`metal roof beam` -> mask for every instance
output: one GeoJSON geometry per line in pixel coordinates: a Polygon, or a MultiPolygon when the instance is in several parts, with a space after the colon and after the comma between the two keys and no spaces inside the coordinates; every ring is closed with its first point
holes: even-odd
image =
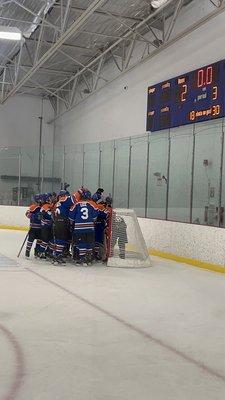
{"type": "MultiPolygon", "coordinates": [[[[95,36],[94,35],[111,39],[126,39],[127,37],[127,36],[111,34],[107,34],[98,32],[95,32],[87,30],[82,30],[78,33],[87,34],[93,36],[95,36]]],[[[135,40],[144,43],[142,42],[147,42],[148,44],[148,40],[146,38],[144,39],[137,39],[135,40]]]]}
{"type": "Polygon", "coordinates": [[[4,102],[11,96],[15,94],[34,74],[43,64],[51,58],[62,45],[64,43],[73,36],[93,14],[95,10],[101,6],[106,0],[94,0],[86,10],[82,13],[80,17],[76,19],[74,23],[67,29],[50,49],[46,51],[46,52],[37,62],[30,70],[4,98],[3,101],[4,102]]]}
{"type": "Polygon", "coordinates": [[[93,84],[92,91],[96,90],[98,84],[99,78],[100,80],[101,74],[100,76],[105,60],[105,56],[101,58],[98,65],[97,72],[96,76],[95,76],[93,84]]]}
{"type": "Polygon", "coordinates": [[[224,0],[210,0],[210,1],[215,7],[219,8],[221,5],[223,1],[224,0]]]}
{"type": "MultiPolygon", "coordinates": [[[[18,23],[22,23],[25,24],[30,25],[32,24],[37,26],[38,28],[38,26],[43,24],[45,26],[49,28],[49,24],[43,21],[43,20],[38,22],[34,22],[31,20],[25,20],[17,19],[9,17],[6,17],[0,16],[0,20],[6,21],[10,21],[18,23]]],[[[53,28],[52,26],[51,28],[53,28]]]]}
{"type": "MultiPolygon", "coordinates": [[[[67,84],[72,81],[78,76],[82,74],[84,71],[88,69],[94,65],[105,55],[109,53],[121,43],[126,39],[127,39],[134,33],[129,30],[124,36],[119,38],[117,41],[112,44],[106,49],[98,56],[86,65],[83,69],[79,71],[72,77],[69,80],[64,86],[59,87],[58,91],[59,90],[67,84]]],[[[166,3],[154,12],[153,14],[149,15],[143,20],[138,24],[135,27],[135,31],[145,25],[148,21],[152,19],[157,15],[163,12],[163,10],[176,0],[168,0],[168,2],[166,3]]]]}
{"type": "MultiPolygon", "coordinates": [[[[28,13],[34,16],[35,17],[37,17],[41,20],[39,21],[43,21],[45,18],[40,15],[39,15],[31,10],[23,4],[19,3],[17,0],[13,0],[13,2],[21,8],[25,10],[28,13]]],[[[60,28],[57,26],[53,24],[48,21],[45,20],[45,24],[49,26],[47,27],[54,28],[52,29],[60,31],[60,28]]],[[[45,9],[45,4],[44,7],[45,9]]]]}
{"type": "MultiPolygon", "coordinates": [[[[63,55],[66,56],[66,57],[82,67],[85,67],[85,65],[79,61],[69,54],[64,51],[60,49],[61,50],[57,50],[63,55]]],[[[94,70],[90,68],[88,68],[86,69],[92,73],[92,74],[97,75],[97,72],[94,70]]],[[[103,76],[100,76],[100,78],[107,82],[107,78],[106,80],[103,76]]]]}
{"type": "MultiPolygon", "coordinates": [[[[70,49],[76,49],[84,51],[96,51],[96,49],[89,48],[77,45],[65,43],[64,44],[63,42],[62,47],[72,48],[70,49]]],[[[44,39],[42,42],[44,45],[51,46],[55,44],[53,41],[44,39]]],[[[26,41],[29,42],[37,42],[38,39],[32,38],[26,38],[26,41]]],[[[90,55],[93,56],[93,55],[94,54],[90,55]]]]}
{"type": "MultiPolygon", "coordinates": [[[[66,5],[65,10],[63,17],[62,19],[61,17],[61,32],[64,32],[66,28],[68,20],[71,7],[71,4],[72,0],[68,0],[66,5]]],[[[62,0],[61,3],[62,5],[62,0]]]]}
{"type": "Polygon", "coordinates": [[[4,68],[2,80],[1,85],[1,97],[3,100],[4,96],[4,92],[6,80],[6,68],[4,68]]]}
{"type": "Polygon", "coordinates": [[[108,12],[107,11],[107,15],[122,25],[127,29],[131,31],[132,33],[137,35],[138,36],[142,39],[142,41],[149,43],[155,47],[157,47],[157,46],[147,39],[140,33],[136,30],[135,26],[131,26],[126,23],[125,22],[120,19],[122,18],[117,17],[112,14],[108,12]]]}
{"type": "Polygon", "coordinates": [[[73,85],[70,93],[69,106],[70,107],[71,107],[74,101],[76,94],[79,81],[80,77],[78,77],[74,80],[73,85]]]}
{"type": "MultiPolygon", "coordinates": [[[[50,86],[45,86],[47,87],[40,85],[40,87],[37,83],[36,87],[34,84],[33,86],[28,84],[24,85],[23,88],[23,89],[25,88],[26,90],[26,88],[30,89],[37,90],[43,89],[43,87],[46,89],[51,91],[54,90],[54,87],[50,86]]],[[[69,89],[63,89],[62,92],[67,92],[65,93],[69,92],[69,89]]],[[[54,97],[55,99],[55,96],[54,97]]]]}
{"type": "MultiPolygon", "coordinates": [[[[55,89],[49,89],[49,88],[45,86],[40,84],[32,79],[29,79],[30,82],[33,83],[36,88],[39,88],[47,92],[51,95],[53,95],[53,91],[51,91],[55,89]]],[[[68,104],[65,99],[61,96],[57,94],[57,96],[56,97],[62,101],[67,105],[68,105],[68,104]]]]}
{"type": "MultiPolygon", "coordinates": [[[[34,88],[39,88],[43,90],[52,95],[53,95],[53,92],[47,87],[38,83],[30,78],[27,80],[34,84],[34,88]]],[[[7,68],[5,67],[3,72],[4,78],[3,82],[4,81],[6,76],[6,72],[9,71],[9,75],[11,79],[11,86],[15,87],[15,81],[12,76],[11,74],[11,70],[13,73],[13,69],[7,68]]],[[[14,72],[16,76],[17,62],[7,57],[5,58],[7,58],[9,63],[10,63],[10,66],[14,66],[14,72]]],[[[59,94],[54,94],[54,96],[65,103],[65,99],[58,95],[59,94]]],[[[20,66],[20,70],[22,71],[26,71],[21,65],[20,66]]],[[[2,88],[2,97],[4,94],[4,85],[2,88]]],[[[18,54],[18,57],[20,57],[20,54],[18,54]]],[[[61,82],[63,80],[62,78],[61,82]]],[[[51,89],[54,90],[54,89],[55,88],[51,89]]],[[[68,105],[67,102],[66,105],[68,105]]],[[[6,96],[8,95],[7,93],[6,96]]],[[[18,75],[18,72],[17,73],[18,75]]]]}
{"type": "MultiPolygon", "coordinates": [[[[152,58],[157,55],[165,49],[169,48],[169,47],[185,37],[196,30],[200,27],[205,25],[206,23],[222,13],[225,12],[225,0],[223,0],[220,7],[211,12],[203,17],[198,21],[194,23],[186,28],[176,36],[168,41],[163,43],[159,48],[154,50],[145,57],[142,56],[141,59],[136,62],[132,65],[125,69],[120,73],[111,78],[109,81],[98,88],[93,92],[89,94],[83,99],[77,102],[70,107],[65,111],[63,111],[57,115],[54,119],[49,121],[50,124],[83,101],[87,100],[92,94],[97,92],[107,85],[111,83],[120,77],[125,73],[135,68],[142,63],[152,58]]],[[[74,79],[72,78],[60,87],[60,91],[66,85],[74,79]]],[[[83,71],[80,71],[75,75],[75,79],[79,75],[81,75],[83,71]]],[[[93,61],[87,65],[91,66],[93,65],[93,61]]],[[[107,50],[111,51],[113,45],[107,50]]]]}
{"type": "MultiPolygon", "coordinates": [[[[53,69],[45,67],[41,67],[38,72],[43,73],[47,73],[57,75],[61,75],[70,76],[74,74],[72,73],[74,72],[65,70],[67,71],[60,69],[62,70],[53,69]]],[[[32,65],[21,65],[21,68],[31,69],[34,66],[32,65]]],[[[2,67],[4,67],[0,65],[0,69],[2,67]]],[[[10,67],[11,66],[7,67],[10,68],[10,67]]]]}
{"type": "Polygon", "coordinates": [[[165,33],[164,40],[165,42],[169,40],[171,35],[176,22],[180,11],[183,5],[184,0],[179,0],[176,7],[173,15],[169,26],[167,32],[165,33]]]}
{"type": "MultiPolygon", "coordinates": [[[[111,13],[111,15],[135,22],[141,22],[142,20],[141,18],[133,17],[126,15],[122,15],[119,13],[107,11],[111,13]]],[[[71,10],[73,11],[84,12],[85,10],[84,8],[76,6],[71,6],[71,10]]],[[[100,9],[102,10],[96,10],[95,13],[96,14],[103,16],[108,16],[106,10],[100,9]]],[[[61,6],[58,2],[58,5],[57,3],[53,5],[54,8],[58,8],[61,7],[61,6]]],[[[62,7],[67,7],[64,5],[63,4],[62,7]]]]}
{"type": "Polygon", "coordinates": [[[123,69],[126,69],[128,66],[130,62],[133,52],[135,45],[136,37],[136,33],[135,35],[134,33],[133,38],[128,49],[128,51],[126,57],[124,61],[123,69]]]}

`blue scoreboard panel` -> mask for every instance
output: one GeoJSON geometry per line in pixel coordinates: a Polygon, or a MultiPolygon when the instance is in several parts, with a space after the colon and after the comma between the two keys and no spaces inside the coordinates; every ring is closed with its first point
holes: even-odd
{"type": "Polygon", "coordinates": [[[225,59],[215,63],[187,73],[157,84],[148,88],[147,123],[147,131],[156,131],[184,125],[223,117],[225,114],[225,59]]]}

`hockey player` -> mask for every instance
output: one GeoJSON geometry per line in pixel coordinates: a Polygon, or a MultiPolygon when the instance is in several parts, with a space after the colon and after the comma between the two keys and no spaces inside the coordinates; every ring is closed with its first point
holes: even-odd
{"type": "Polygon", "coordinates": [[[74,205],[72,198],[66,190],[60,190],[58,197],[58,201],[55,206],[54,215],[53,231],[54,239],[54,253],[53,262],[58,264],[64,263],[63,254],[66,249],[71,238],[70,232],[69,221],[68,217],[70,208],[74,205]]]}
{"type": "Polygon", "coordinates": [[[51,193],[47,193],[42,196],[43,198],[43,204],[40,211],[41,215],[41,238],[40,253],[39,255],[41,259],[46,259],[46,255],[50,255],[51,251],[49,248],[51,242],[53,238],[52,225],[53,225],[52,212],[53,206],[51,202],[52,200],[52,195],[51,193]]]}
{"type": "Polygon", "coordinates": [[[92,256],[94,245],[95,240],[94,223],[96,218],[101,215],[101,216],[106,218],[107,214],[103,211],[99,210],[97,206],[92,200],[90,190],[83,188],[81,192],[81,200],[78,202],[71,208],[69,216],[73,238],[74,248],[78,249],[79,257],[77,264],[84,264],[82,263],[91,264],[92,262],[92,256]]]}
{"type": "Polygon", "coordinates": [[[97,204],[102,202],[104,190],[103,188],[98,188],[96,192],[92,195],[92,199],[96,204],[97,202],[97,204]]]}
{"type": "Polygon", "coordinates": [[[75,192],[73,193],[71,197],[72,197],[73,203],[75,204],[79,201],[81,200],[81,196],[82,188],[79,189],[75,192]]]}
{"type": "Polygon", "coordinates": [[[30,205],[30,206],[25,215],[30,219],[30,228],[28,233],[28,237],[27,241],[26,250],[25,254],[26,258],[30,257],[30,251],[32,247],[34,240],[36,240],[36,243],[34,251],[35,256],[37,256],[40,250],[41,238],[41,215],[40,211],[41,209],[42,199],[40,194],[38,194],[34,196],[34,203],[30,205]]]}
{"type": "Polygon", "coordinates": [[[104,259],[105,247],[105,231],[107,227],[107,223],[106,218],[99,215],[100,216],[97,216],[95,223],[95,236],[94,255],[96,260],[99,261],[104,259]]]}
{"type": "Polygon", "coordinates": [[[112,197],[110,193],[105,199],[105,203],[106,210],[108,214],[107,219],[107,226],[104,233],[104,239],[105,243],[104,247],[105,249],[105,253],[103,256],[103,260],[106,262],[110,254],[111,239],[112,233],[112,217],[113,213],[112,204],[112,197]]]}
{"type": "MultiPolygon", "coordinates": [[[[97,261],[104,260],[105,258],[106,248],[105,231],[107,227],[107,223],[105,215],[98,215],[95,221],[95,241],[94,252],[94,256],[97,261]]],[[[95,202],[96,206],[100,211],[104,211],[106,210],[106,206],[105,199],[103,196],[104,189],[99,188],[96,193],[92,196],[92,200],[95,202]]]]}

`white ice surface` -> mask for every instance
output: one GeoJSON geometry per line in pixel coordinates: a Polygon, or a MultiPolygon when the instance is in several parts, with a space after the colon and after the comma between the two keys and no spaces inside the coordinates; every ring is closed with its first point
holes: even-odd
{"type": "MultiPolygon", "coordinates": [[[[107,268],[100,265],[86,268],[72,266],[56,267],[44,262],[24,259],[24,252],[19,260],[19,266],[11,265],[5,266],[1,258],[0,271],[0,400],[8,399],[7,394],[13,383],[15,372],[21,371],[22,367],[16,358],[15,349],[3,329],[9,331],[24,353],[25,373],[9,400],[204,400],[221,400],[225,398],[225,276],[184,265],[153,258],[153,268],[145,269],[125,269],[107,268]]],[[[0,234],[0,253],[16,261],[16,255],[26,233],[2,230],[0,234]]]]}

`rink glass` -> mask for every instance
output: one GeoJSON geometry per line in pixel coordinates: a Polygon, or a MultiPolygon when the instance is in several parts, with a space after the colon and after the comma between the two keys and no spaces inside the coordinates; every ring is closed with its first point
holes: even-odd
{"type": "Polygon", "coordinates": [[[34,194],[39,192],[58,191],[65,182],[70,183],[72,192],[82,184],[86,186],[93,192],[99,187],[104,187],[105,194],[112,193],[114,200],[114,207],[133,208],[139,217],[144,217],[223,227],[225,226],[225,203],[224,118],[217,120],[169,129],[148,134],[141,135],[101,142],[51,147],[26,146],[22,147],[0,147],[0,205],[29,205],[32,201],[34,194]]]}

